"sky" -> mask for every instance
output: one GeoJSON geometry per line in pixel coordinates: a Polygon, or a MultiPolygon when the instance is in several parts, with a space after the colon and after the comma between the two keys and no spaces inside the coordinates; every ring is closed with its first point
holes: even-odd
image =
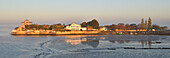
{"type": "Polygon", "coordinates": [[[170,27],[170,0],[0,0],[0,24],[19,24],[26,19],[28,19],[34,23],[37,24],[55,24],[60,23],[64,24],[77,23],[79,24],[85,21],[85,22],[89,21],[93,19],[97,19],[99,21],[100,25],[108,25],[112,24],[125,23],[125,24],[130,23],[128,24],[134,23],[138,24],[140,23],[142,18],[146,19],[147,20],[150,16],[153,24],[158,24],[162,26],[166,26],[170,27]]]}

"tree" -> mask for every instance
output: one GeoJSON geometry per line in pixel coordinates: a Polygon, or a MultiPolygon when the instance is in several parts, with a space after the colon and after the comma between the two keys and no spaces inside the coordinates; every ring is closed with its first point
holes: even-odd
{"type": "Polygon", "coordinates": [[[148,29],[151,29],[152,27],[152,22],[150,17],[149,16],[148,25],[148,29]]]}
{"type": "Polygon", "coordinates": [[[84,21],[81,25],[81,27],[87,27],[87,23],[85,22],[84,21]]]}
{"type": "Polygon", "coordinates": [[[142,18],[141,27],[144,28],[145,28],[144,19],[145,18],[142,18]]]}
{"type": "Polygon", "coordinates": [[[152,29],[156,29],[156,30],[160,29],[160,26],[155,24],[153,24],[152,27],[152,29]]]}
{"type": "Polygon", "coordinates": [[[126,29],[130,29],[130,25],[128,24],[125,25],[126,29]]]}
{"type": "Polygon", "coordinates": [[[162,30],[167,30],[168,27],[166,26],[162,27],[159,28],[162,30]]]}
{"type": "Polygon", "coordinates": [[[113,24],[109,26],[108,25],[108,29],[114,31],[115,31],[116,27],[116,26],[117,25],[113,24]]]}
{"type": "Polygon", "coordinates": [[[130,24],[130,25],[132,29],[136,29],[137,27],[137,25],[135,24],[130,24]]]}
{"type": "Polygon", "coordinates": [[[53,30],[51,29],[55,30],[59,30],[57,31],[64,29],[64,25],[59,25],[53,24],[55,25],[51,25],[48,29],[53,30]]]}
{"type": "Polygon", "coordinates": [[[148,29],[147,19],[146,21],[145,19],[145,29],[148,29]]]}
{"type": "Polygon", "coordinates": [[[136,24],[130,24],[130,26],[138,27],[137,26],[136,24]]]}
{"type": "Polygon", "coordinates": [[[119,30],[120,29],[125,29],[124,23],[118,23],[119,30]]]}
{"type": "Polygon", "coordinates": [[[86,26],[91,26],[95,29],[98,29],[99,28],[99,24],[97,20],[95,19],[94,19],[86,24],[88,25],[86,26]]]}

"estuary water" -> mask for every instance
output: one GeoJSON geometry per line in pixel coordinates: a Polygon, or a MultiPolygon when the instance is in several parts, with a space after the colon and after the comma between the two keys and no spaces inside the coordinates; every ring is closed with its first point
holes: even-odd
{"type": "Polygon", "coordinates": [[[26,36],[22,35],[18,36],[10,35],[10,31],[15,27],[9,26],[2,26],[4,25],[0,26],[0,58],[169,58],[170,56],[170,46],[170,36],[150,35],[61,35],[52,36],[50,35],[44,35],[26,36]]]}

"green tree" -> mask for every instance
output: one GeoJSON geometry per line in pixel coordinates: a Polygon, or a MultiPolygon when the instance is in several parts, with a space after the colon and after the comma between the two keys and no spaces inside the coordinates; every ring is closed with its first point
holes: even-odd
{"type": "Polygon", "coordinates": [[[155,24],[153,24],[152,27],[152,29],[156,29],[156,30],[160,29],[160,26],[155,24]]]}
{"type": "Polygon", "coordinates": [[[135,24],[130,24],[130,26],[133,26],[137,28],[137,25],[135,24]]]}
{"type": "Polygon", "coordinates": [[[148,25],[148,32],[151,28],[152,30],[152,22],[150,17],[149,16],[148,25]]]}
{"type": "Polygon", "coordinates": [[[85,22],[84,21],[81,25],[81,27],[87,27],[87,23],[85,22]]]}
{"type": "Polygon", "coordinates": [[[142,18],[141,27],[144,28],[145,28],[144,19],[145,18],[142,18]]]}
{"type": "Polygon", "coordinates": [[[128,24],[125,25],[126,29],[130,29],[130,25],[128,24]]]}
{"type": "Polygon", "coordinates": [[[114,31],[116,30],[116,26],[117,25],[113,24],[109,26],[108,25],[108,29],[114,31]]]}
{"type": "Polygon", "coordinates": [[[137,25],[135,24],[130,24],[132,30],[133,29],[137,29],[137,25]]]}
{"type": "Polygon", "coordinates": [[[98,29],[99,28],[99,24],[97,20],[95,19],[94,19],[86,24],[88,25],[86,26],[91,26],[95,29],[98,29]]]}
{"type": "Polygon", "coordinates": [[[166,26],[162,27],[159,28],[162,30],[167,30],[168,27],[166,26]]]}
{"type": "Polygon", "coordinates": [[[148,27],[147,20],[145,20],[145,29],[149,28],[148,27]]]}

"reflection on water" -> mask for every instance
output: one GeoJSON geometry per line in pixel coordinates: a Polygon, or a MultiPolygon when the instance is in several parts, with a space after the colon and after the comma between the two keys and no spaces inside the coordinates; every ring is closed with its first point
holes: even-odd
{"type": "MultiPolygon", "coordinates": [[[[4,52],[3,49],[6,49],[5,52],[8,51],[8,53],[11,53],[11,49],[13,51],[14,50],[13,54],[18,53],[17,55],[20,54],[24,54],[22,58],[26,56],[28,56],[28,54],[24,52],[30,51],[29,54],[30,52],[29,56],[31,55],[32,56],[33,54],[33,57],[28,57],[29,58],[49,58],[47,57],[52,58],[74,58],[81,54],[83,56],[86,55],[90,57],[86,57],[88,58],[101,58],[99,57],[92,57],[98,55],[108,56],[108,57],[104,57],[100,56],[103,58],[107,58],[111,56],[117,56],[117,57],[118,58],[124,58],[127,56],[121,57],[119,57],[117,55],[123,54],[129,56],[134,55],[134,57],[139,56],[140,56],[142,52],[144,56],[148,56],[143,58],[149,58],[151,54],[152,55],[163,55],[167,54],[166,56],[167,58],[169,54],[168,53],[170,52],[165,53],[164,54],[165,50],[161,50],[159,49],[143,51],[143,50],[139,48],[154,48],[165,47],[169,48],[170,46],[170,41],[169,36],[165,36],[147,35],[27,35],[22,35],[18,36],[11,36],[4,38],[6,37],[1,37],[1,44],[2,42],[0,49],[1,49],[0,51],[4,52]],[[125,48],[130,47],[134,47],[139,50],[132,49],[134,50],[132,50],[124,49],[125,46],[125,48]],[[152,52],[155,53],[161,53],[159,54],[152,54],[152,52]],[[7,49],[3,47],[9,47],[10,49],[7,49]],[[6,45],[2,44],[4,43],[9,43],[6,45]],[[148,51],[151,51],[146,54],[144,54],[148,51]],[[70,57],[71,56],[76,56],[74,57],[70,57]],[[109,53],[111,55],[108,55],[109,53]],[[10,43],[13,42],[15,43],[10,43]],[[20,43],[22,44],[17,44],[20,43]],[[108,54],[106,54],[107,52],[108,54]],[[149,54],[149,56],[147,55],[149,54]],[[89,56],[90,54],[91,56],[89,56]],[[66,57],[67,55],[68,57],[66,57]],[[157,51],[158,50],[160,51],[157,51]],[[24,53],[21,53],[22,52],[24,53]]],[[[129,58],[134,58],[132,57],[126,57],[129,58]]],[[[14,55],[16,57],[14,58],[18,58],[18,57],[14,55]]],[[[1,58],[6,58],[4,57],[0,57],[1,58]]],[[[4,55],[6,54],[3,54],[0,56],[4,55]]],[[[160,58],[162,57],[157,57],[160,58]]]]}
{"type": "Polygon", "coordinates": [[[86,41],[82,41],[82,44],[86,44],[93,47],[94,48],[96,48],[99,44],[99,40],[88,40],[86,41]]]}
{"type": "MultiPolygon", "coordinates": [[[[119,36],[121,35],[110,36],[106,35],[108,36],[65,36],[66,40],[65,38],[65,42],[74,46],[77,45],[81,44],[86,45],[88,45],[94,48],[95,48],[99,45],[100,41],[106,41],[110,42],[114,44],[119,44],[134,43],[140,43],[142,47],[150,47],[151,49],[152,44],[156,44],[158,42],[155,42],[161,38],[158,36],[131,36],[127,35],[121,36],[123,35],[119,36]]],[[[159,41],[158,44],[160,43],[159,41]]]]}
{"type": "MultiPolygon", "coordinates": [[[[55,37],[64,37],[60,40],[64,40],[67,44],[71,44],[72,46],[81,45],[79,44],[83,45],[87,45],[92,47],[95,48],[99,45],[100,41],[105,41],[109,42],[113,44],[117,44],[121,45],[122,44],[126,44],[131,43],[129,44],[136,43],[141,45],[141,47],[147,47],[151,48],[152,44],[158,44],[162,43],[158,41],[161,39],[160,36],[152,35],[147,36],[149,35],[13,35],[16,37],[46,37],[50,36],[55,37]]],[[[60,42],[57,40],[56,42],[55,40],[51,42],[55,43],[53,44],[60,42]]]]}
{"type": "Polygon", "coordinates": [[[80,42],[87,41],[85,38],[85,40],[79,39],[73,40],[69,39],[64,41],[66,41],[66,42],[71,44],[72,45],[77,45],[82,43],[80,42]]]}
{"type": "Polygon", "coordinates": [[[152,44],[151,42],[152,41],[140,41],[142,46],[142,47],[149,46],[150,49],[152,44]]]}

